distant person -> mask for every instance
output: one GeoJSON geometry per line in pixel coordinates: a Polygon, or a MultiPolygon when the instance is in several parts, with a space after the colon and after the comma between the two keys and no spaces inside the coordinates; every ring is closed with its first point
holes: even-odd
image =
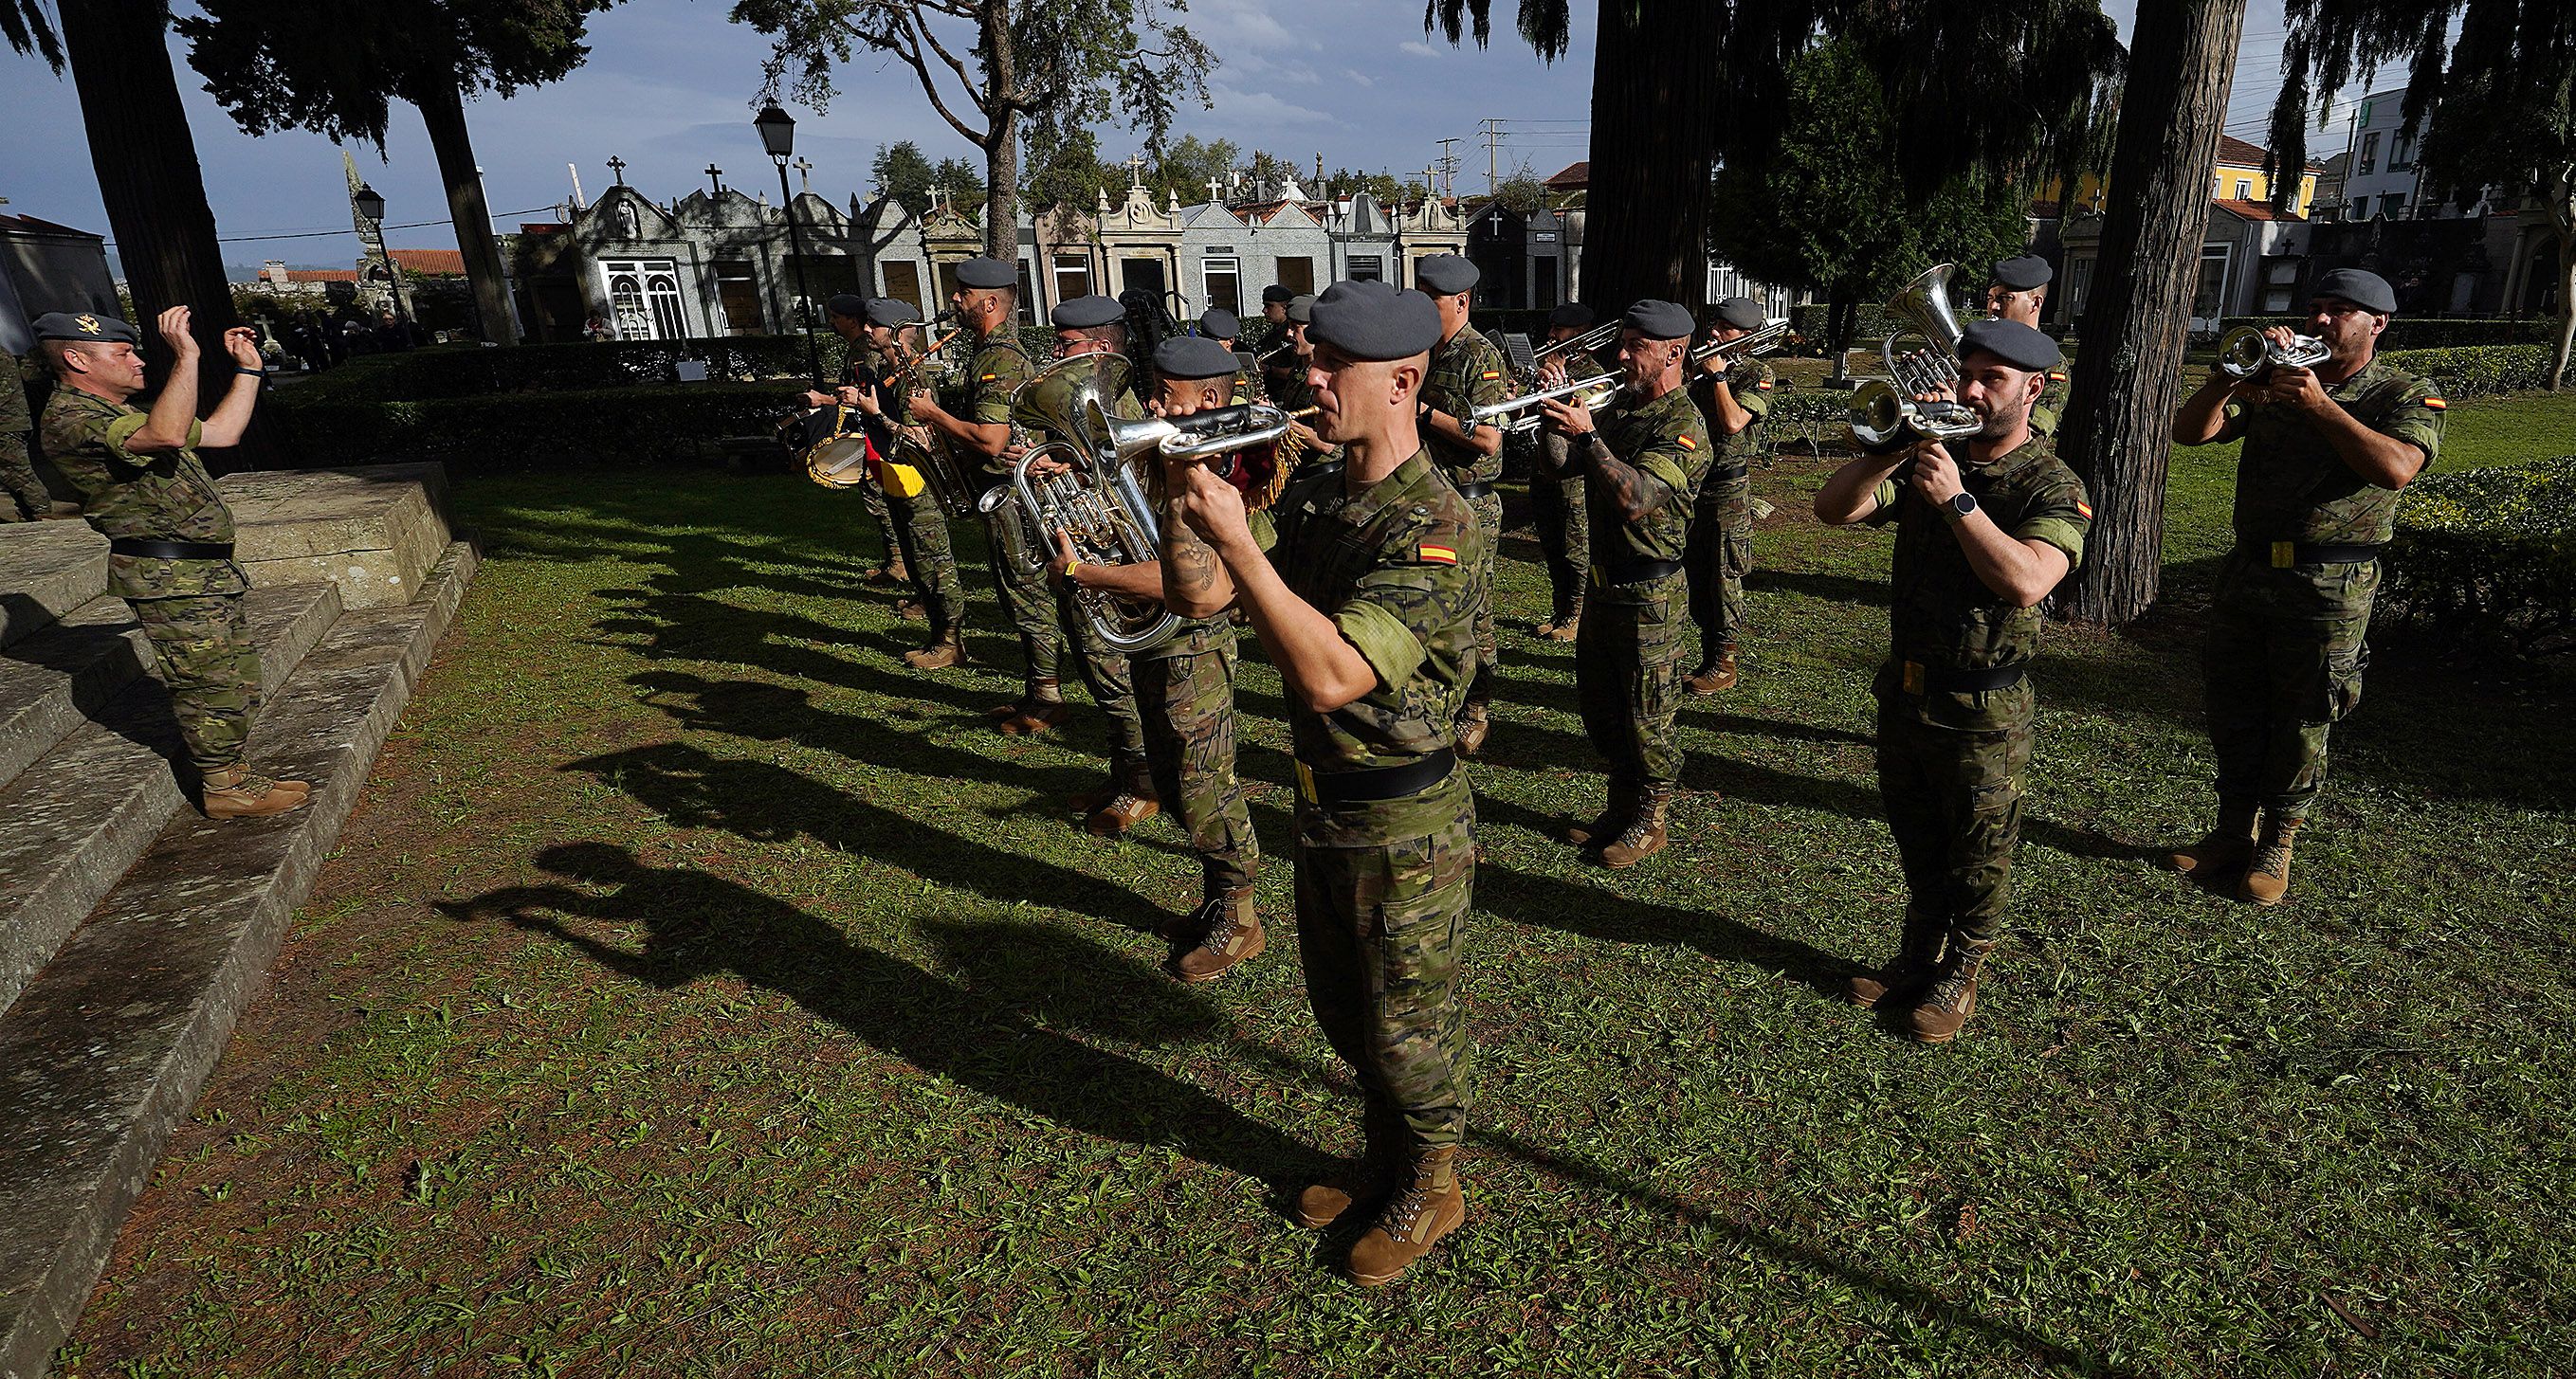
{"type": "Polygon", "coordinates": [[[0,523],[42,519],[50,513],[51,497],[33,467],[28,443],[33,426],[22,367],[16,355],[0,350],[0,491],[0,523]]]}
{"type": "Polygon", "coordinates": [[[234,521],[194,448],[238,444],[256,405],[265,373],[249,328],[231,328],[223,338],[237,374],[211,417],[197,419],[200,347],[190,332],[190,311],[184,305],[162,312],[156,327],[176,354],[168,377],[148,414],[129,403],[146,385],[145,363],[130,324],[101,314],[48,313],[33,323],[59,384],[44,410],[44,452],[82,496],[85,520],[110,540],[108,579],[111,592],[126,600],[155,650],[156,675],[168,690],[205,815],[219,819],[268,816],[304,806],[310,785],[255,774],[244,763],[244,745],[260,706],[260,663],[243,608],[248,577],[234,558],[234,521]]]}

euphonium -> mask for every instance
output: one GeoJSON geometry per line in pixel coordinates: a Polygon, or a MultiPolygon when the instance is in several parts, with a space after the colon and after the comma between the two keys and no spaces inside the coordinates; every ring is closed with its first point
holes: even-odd
{"type": "MultiPolygon", "coordinates": [[[[1084,354],[1058,360],[1039,372],[1012,395],[1013,425],[1046,431],[1056,439],[1027,451],[1014,465],[1011,481],[986,493],[978,505],[987,513],[1013,501],[1047,545],[1059,530],[1071,540],[1077,559],[1106,566],[1139,563],[1159,559],[1159,523],[1126,458],[1113,448],[1111,426],[1145,426],[1115,420],[1109,409],[1125,387],[1130,365],[1121,354],[1084,354]],[[1036,473],[1042,460],[1062,464],[1060,472],[1036,473]]],[[[1134,598],[1076,586],[1073,595],[1107,649],[1129,654],[1162,645],[1178,634],[1183,621],[1154,600],[1134,598]]]]}
{"type": "Polygon", "coordinates": [[[1850,405],[1848,421],[1855,436],[1868,446],[1880,448],[1896,440],[1907,431],[1923,439],[1948,440],[1974,435],[1983,428],[1983,421],[1973,409],[1954,401],[1921,402],[1881,380],[1869,380],[1856,389],[1850,405]]]}
{"type": "Polygon", "coordinates": [[[2320,338],[2295,334],[2287,347],[2276,345],[2257,326],[2240,326],[2227,332],[2218,343],[2218,368],[2232,378],[2248,378],[2270,367],[2312,368],[2331,359],[2331,347],[2320,338]]]}
{"type": "Polygon", "coordinates": [[[1957,348],[1962,332],[1949,298],[1949,282],[1956,265],[1943,262],[1917,276],[1886,303],[1886,310],[1910,323],[1910,329],[1894,332],[1882,342],[1882,359],[1897,390],[1905,396],[1951,392],[1959,376],[1957,348]],[[1909,334],[1919,336],[1924,343],[1915,346],[1906,340],[1909,334]]]}

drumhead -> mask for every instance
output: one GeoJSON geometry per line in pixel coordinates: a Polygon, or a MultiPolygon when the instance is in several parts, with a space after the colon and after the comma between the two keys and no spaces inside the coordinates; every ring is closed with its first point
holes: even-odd
{"type": "Polygon", "coordinates": [[[829,475],[837,475],[864,461],[867,451],[866,440],[862,436],[852,435],[830,439],[809,453],[807,460],[808,467],[816,472],[829,475]]]}

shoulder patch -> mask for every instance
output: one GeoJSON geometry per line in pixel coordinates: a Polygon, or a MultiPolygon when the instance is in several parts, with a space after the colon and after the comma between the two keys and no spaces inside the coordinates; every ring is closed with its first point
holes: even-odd
{"type": "Polygon", "coordinates": [[[1678,443],[1686,450],[1696,450],[1696,442],[1689,434],[1683,433],[1676,437],[1678,443]]]}
{"type": "Polygon", "coordinates": [[[1484,370],[1481,375],[1482,380],[1492,380],[1497,379],[1501,376],[1499,371],[1493,370],[1484,370]]]}
{"type": "Polygon", "coordinates": [[[1424,563],[1434,563],[1454,565],[1458,563],[1457,553],[1453,547],[1443,545],[1423,544],[1417,547],[1417,560],[1424,563]]]}
{"type": "Polygon", "coordinates": [[[2429,409],[2437,411],[2447,410],[2447,401],[2439,396],[2427,396],[2423,401],[2423,405],[2429,409]]]}
{"type": "Polygon", "coordinates": [[[1757,390],[1764,391],[1772,391],[1775,385],[1771,378],[1765,377],[1756,384],[1757,390]]]}
{"type": "Polygon", "coordinates": [[[981,375],[979,381],[991,381],[1000,376],[997,372],[989,372],[981,375]]]}
{"type": "Polygon", "coordinates": [[[2087,501],[2079,499],[2075,505],[2080,516],[2089,521],[2094,517],[2094,511],[2087,501]]]}

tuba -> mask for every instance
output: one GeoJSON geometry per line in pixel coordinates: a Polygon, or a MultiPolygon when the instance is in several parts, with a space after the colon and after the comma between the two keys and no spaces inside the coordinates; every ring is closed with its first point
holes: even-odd
{"type": "Polygon", "coordinates": [[[2295,334],[2287,347],[2275,345],[2258,326],[2239,326],[2227,332],[2217,344],[2217,365],[2221,372],[2234,379],[2246,379],[2272,367],[2312,368],[2331,359],[2331,348],[2320,338],[2295,334]]]}
{"type": "MultiPolygon", "coordinates": [[[[1047,431],[1055,439],[1029,450],[1015,463],[1010,481],[986,492],[977,505],[988,514],[1013,501],[1044,540],[1056,530],[1068,534],[1079,560],[1104,565],[1135,564],[1160,558],[1159,522],[1125,454],[1114,448],[1112,427],[1141,427],[1152,423],[1118,421],[1110,410],[1126,385],[1131,366],[1121,354],[1084,354],[1061,359],[1047,366],[1013,394],[1011,409],[1014,426],[1047,431]],[[1033,468],[1041,460],[1056,460],[1066,467],[1062,473],[1038,475],[1033,468]]],[[[1132,654],[1158,646],[1178,635],[1184,621],[1157,601],[1076,587],[1072,593],[1107,650],[1132,654]]]]}

